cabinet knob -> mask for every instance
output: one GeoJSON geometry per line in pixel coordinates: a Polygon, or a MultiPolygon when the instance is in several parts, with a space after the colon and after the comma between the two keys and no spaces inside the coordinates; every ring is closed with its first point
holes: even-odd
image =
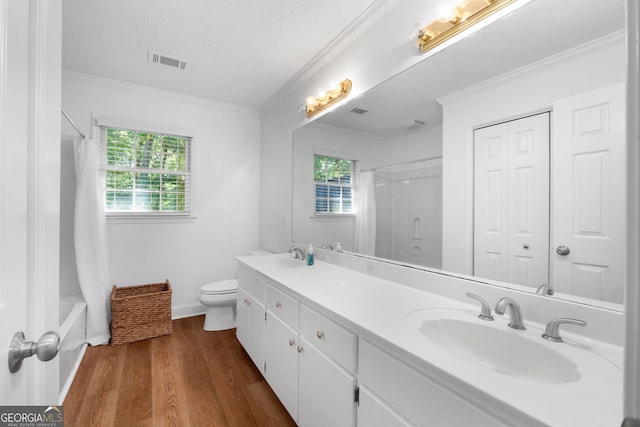
{"type": "Polygon", "coordinates": [[[303,348],[301,346],[297,346],[297,351],[298,353],[302,353],[303,352],[303,348]]]}
{"type": "Polygon", "coordinates": [[[281,308],[282,305],[280,301],[276,301],[275,305],[277,309],[278,308],[281,308]]]}
{"type": "Polygon", "coordinates": [[[295,342],[293,339],[289,339],[289,340],[288,342],[290,346],[294,346],[295,342]]]}
{"type": "Polygon", "coordinates": [[[324,332],[322,331],[317,331],[316,335],[319,340],[323,339],[324,337],[324,332]]]}

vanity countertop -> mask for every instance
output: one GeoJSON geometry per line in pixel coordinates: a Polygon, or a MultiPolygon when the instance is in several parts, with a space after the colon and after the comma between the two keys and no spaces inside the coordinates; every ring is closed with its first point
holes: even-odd
{"type": "MultiPolygon", "coordinates": [[[[484,396],[480,401],[503,403],[549,426],[592,426],[619,425],[623,417],[622,348],[581,336],[561,328],[565,343],[553,343],[540,338],[545,326],[525,320],[527,331],[515,331],[507,327],[508,316],[496,316],[493,326],[528,339],[563,355],[576,363],[579,379],[565,382],[538,381],[506,375],[468,360],[457,357],[433,344],[422,335],[414,321],[416,314],[424,310],[449,310],[475,319],[480,307],[478,303],[470,299],[469,304],[318,260],[311,266],[302,265],[285,269],[275,261],[290,257],[288,253],[279,255],[237,257],[238,262],[282,285],[302,302],[318,307],[334,316],[361,336],[383,345],[388,344],[391,352],[414,364],[429,376],[439,378],[464,396],[484,396]]],[[[477,292],[482,297],[482,289],[477,292]]]]}

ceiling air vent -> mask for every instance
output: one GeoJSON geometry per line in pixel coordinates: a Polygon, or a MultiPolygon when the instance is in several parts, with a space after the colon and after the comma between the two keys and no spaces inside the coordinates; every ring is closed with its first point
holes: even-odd
{"type": "Polygon", "coordinates": [[[401,125],[404,129],[409,130],[413,130],[418,129],[427,124],[426,123],[426,122],[419,120],[415,119],[412,121],[406,122],[401,125]]]}
{"type": "Polygon", "coordinates": [[[148,51],[148,62],[153,64],[157,64],[167,66],[176,69],[183,70],[187,69],[188,65],[186,61],[164,55],[158,53],[153,51],[148,51]]]}
{"type": "Polygon", "coordinates": [[[356,107],[351,110],[350,111],[350,112],[361,115],[364,114],[368,112],[368,110],[361,108],[356,107]]]}

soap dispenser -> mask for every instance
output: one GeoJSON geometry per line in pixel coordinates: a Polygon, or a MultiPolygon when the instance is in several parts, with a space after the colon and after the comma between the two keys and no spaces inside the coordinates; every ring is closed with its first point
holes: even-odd
{"type": "Polygon", "coordinates": [[[312,266],[314,263],[314,254],[312,244],[309,244],[309,245],[306,252],[306,263],[308,266],[312,266]]]}

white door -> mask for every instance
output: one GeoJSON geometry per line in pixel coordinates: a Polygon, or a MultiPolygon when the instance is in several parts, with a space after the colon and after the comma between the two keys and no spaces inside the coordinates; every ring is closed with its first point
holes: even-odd
{"type": "Polygon", "coordinates": [[[298,338],[298,333],[277,317],[267,310],[267,316],[265,332],[265,378],[277,396],[294,420],[298,421],[298,349],[299,345],[298,338]]]}
{"type": "Polygon", "coordinates": [[[28,42],[29,2],[6,0],[0,0],[0,45],[8,48],[0,50],[0,187],[1,195],[0,218],[0,404],[24,405],[27,401],[27,371],[23,369],[13,375],[9,372],[7,363],[10,342],[15,332],[27,330],[27,154],[28,120],[27,112],[28,74],[28,42]]]}
{"type": "Polygon", "coordinates": [[[248,312],[249,334],[249,340],[246,349],[252,359],[260,371],[264,374],[264,353],[265,325],[266,321],[265,316],[265,306],[252,296],[248,295],[249,310],[248,312]]]}
{"type": "Polygon", "coordinates": [[[553,167],[553,232],[551,257],[552,273],[552,283],[557,291],[590,298],[622,303],[624,291],[625,229],[626,218],[625,187],[625,85],[621,83],[560,100],[554,104],[554,121],[552,163],[553,167]]]}
{"type": "Polygon", "coordinates": [[[16,332],[23,331],[27,342],[38,341],[46,331],[58,331],[59,273],[59,220],[61,45],[61,2],[57,0],[38,0],[28,1],[0,0],[0,118],[0,370],[0,404],[47,405],[57,404],[59,395],[59,371],[58,358],[42,363],[35,356],[24,360],[20,370],[11,375],[7,362],[11,340],[16,332]]]}
{"type": "Polygon", "coordinates": [[[354,426],[356,409],[354,395],[356,384],[355,376],[343,369],[316,348],[305,339],[301,337],[300,342],[301,349],[299,357],[299,391],[298,424],[305,427],[343,426],[345,427],[354,426]]]}
{"type": "Polygon", "coordinates": [[[549,277],[548,249],[549,241],[549,112],[475,130],[474,138],[474,275],[486,278],[534,287],[547,282],[549,277]]]}
{"type": "Polygon", "coordinates": [[[357,407],[357,427],[408,427],[412,425],[409,422],[403,419],[395,410],[390,407],[380,398],[376,396],[374,392],[369,390],[366,386],[359,386],[359,401],[357,407]]]}

